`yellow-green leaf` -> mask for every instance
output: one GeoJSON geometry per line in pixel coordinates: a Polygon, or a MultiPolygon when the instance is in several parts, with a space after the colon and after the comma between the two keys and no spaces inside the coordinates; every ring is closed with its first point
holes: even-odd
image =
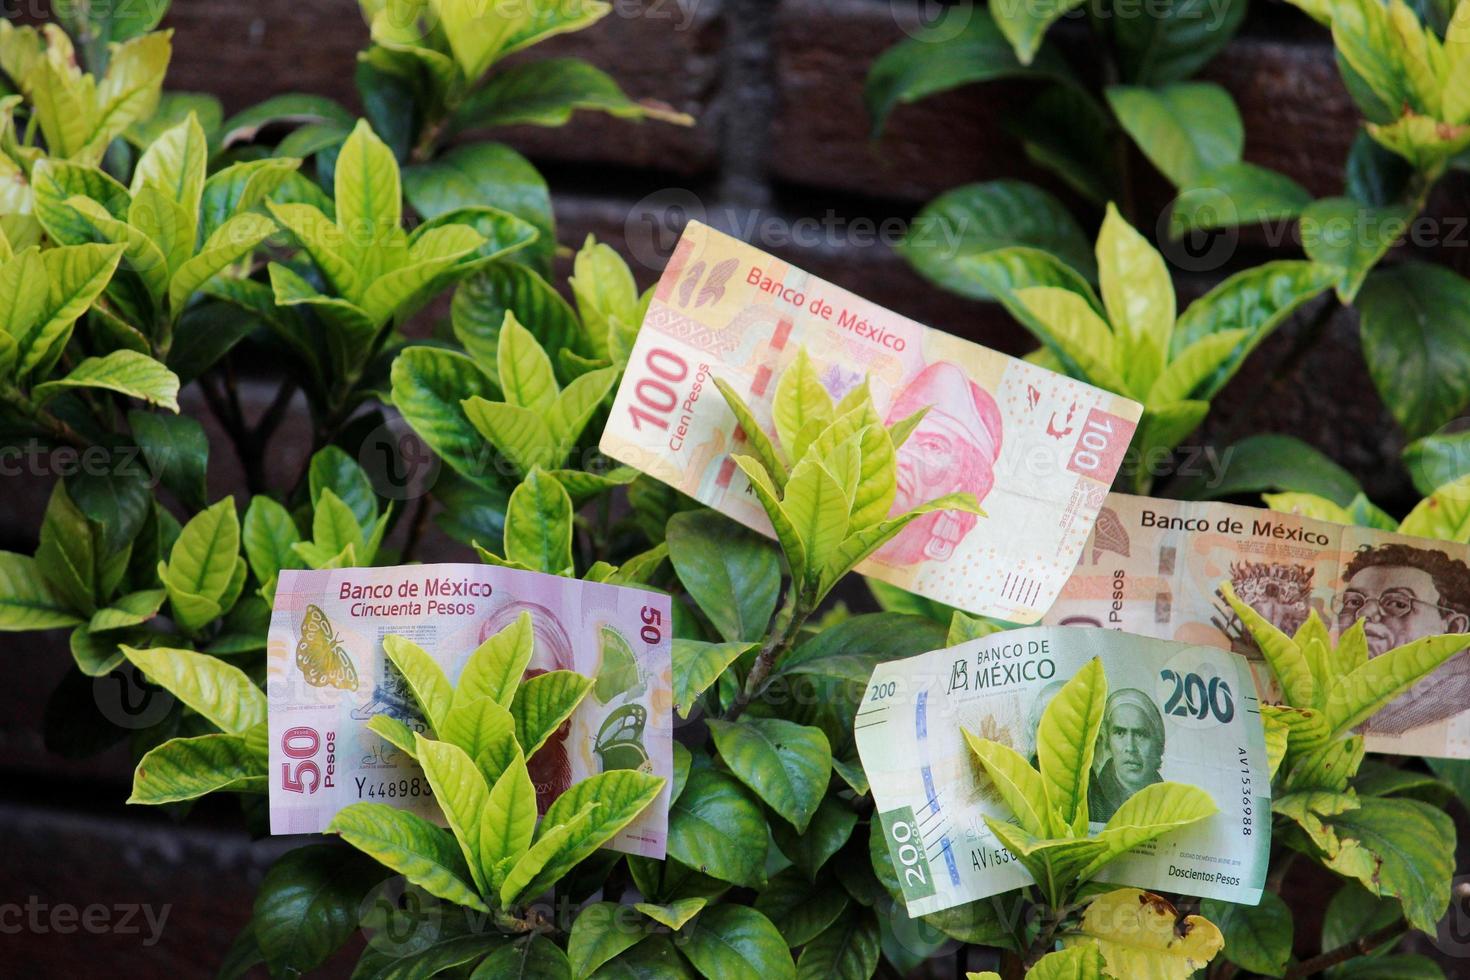
{"type": "Polygon", "coordinates": [[[411,813],[381,803],[359,802],[347,806],[334,817],[326,832],[338,834],[346,841],[438,898],[482,912],[490,911],[468,882],[469,871],[459,847],[450,833],[411,813]]]}
{"type": "Polygon", "coordinates": [[[383,646],[385,654],[410,687],[419,708],[433,729],[438,732],[452,703],[453,691],[443,671],[438,664],[423,648],[404,637],[396,634],[384,637],[383,646]]]}
{"type": "Polygon", "coordinates": [[[1242,621],[1258,645],[1280,684],[1288,704],[1298,707],[1311,707],[1315,705],[1316,684],[1305,656],[1293,641],[1246,603],[1238,598],[1229,582],[1222,582],[1219,588],[1222,595],[1242,621]]]}
{"type": "Polygon", "coordinates": [[[1047,793],[1041,775],[1020,755],[1008,746],[976,736],[967,729],[962,734],[1021,828],[1037,838],[1046,836],[1049,830],[1047,816],[1047,793]]]}
{"type": "Polygon", "coordinates": [[[192,799],[214,792],[265,792],[267,787],[266,760],[250,750],[242,736],[233,734],[209,734],[195,737],[171,739],[145,753],[134,773],[132,793],[127,802],[137,804],[163,804],[192,799]]]}
{"type": "Polygon", "coordinates": [[[799,348],[793,362],[781,373],[772,404],[774,424],[781,446],[790,464],[795,465],[804,455],[807,443],[821,428],[831,423],[834,417],[833,404],[804,348],[799,348]]]}
{"type": "Polygon", "coordinates": [[[1064,288],[1044,286],[1019,289],[1015,295],[1022,307],[1047,327],[1053,342],[1064,356],[1078,364],[1089,382],[1121,394],[1132,394],[1131,388],[1118,371],[1116,341],[1109,327],[1082,296],[1064,288]]]}
{"type": "Polygon", "coordinates": [[[267,720],[266,696],[243,671],[215,657],[188,650],[160,647],[139,649],[123,644],[120,649],[152,682],[163,688],[225,733],[241,735],[253,726],[267,720]]]}
{"type": "Polygon", "coordinates": [[[777,490],[770,474],[755,458],[733,453],[731,457],[746,477],[773,526],[775,534],[786,556],[793,580],[803,582],[808,566],[808,558],[802,537],[777,495],[777,490]]]}
{"type": "Polygon", "coordinates": [[[1130,797],[1119,807],[1096,838],[1107,845],[1106,851],[1097,855],[1078,875],[1084,879],[1090,879],[1110,861],[1137,846],[1174,830],[1201,821],[1219,811],[1210,794],[1196,786],[1172,782],[1162,782],[1147,786],[1130,797]]]}
{"type": "Polygon", "coordinates": [[[1059,813],[1062,824],[1051,829],[1056,836],[1086,834],[1088,825],[1088,790],[1096,741],[1102,722],[1108,687],[1100,659],[1093,658],[1057,692],[1044,710],[1037,734],[1037,757],[1049,812],[1059,813]]]}
{"type": "Polygon", "coordinates": [[[516,862],[504,879],[499,893],[502,906],[511,907],[550,862],[569,847],[572,841],[581,834],[590,821],[593,813],[600,805],[597,801],[586,802],[581,810],[562,822],[555,824],[543,823],[545,831],[516,862]]]}
{"type": "Polygon", "coordinates": [[[1325,705],[1328,724],[1334,734],[1341,734],[1369,719],[1375,713],[1470,644],[1470,636],[1451,634],[1423,637],[1375,657],[1337,680],[1329,690],[1325,705]]]}
{"type": "Polygon", "coordinates": [[[1223,947],[1224,941],[1219,928],[1199,915],[1181,916],[1171,903],[1160,896],[1134,888],[1123,888],[1098,897],[1089,904],[1077,935],[1064,935],[1061,940],[1065,946],[1094,943],[1101,949],[1108,976],[1140,980],[1187,980],[1196,970],[1203,969],[1223,947]]]}
{"type": "Polygon", "coordinates": [[[487,639],[472,653],[460,675],[454,693],[453,702],[456,707],[465,706],[480,698],[488,698],[507,709],[534,652],[533,623],[529,612],[522,612],[517,619],[487,639]]]}
{"type": "Polygon", "coordinates": [[[749,406],[744,401],[724,379],[715,378],[715,384],[733,413],[756,459],[769,476],[776,489],[784,488],[788,475],[788,469],[766,433],[760,426],[749,406]]]}
{"type": "Polygon", "coordinates": [[[569,670],[554,670],[528,679],[518,687],[510,710],[515,722],[517,740],[527,758],[532,757],[554,731],[567,719],[591,688],[593,680],[569,670]]]}
{"type": "Polygon", "coordinates": [[[488,749],[499,745],[502,739],[515,735],[515,722],[508,709],[486,696],[468,701],[455,700],[446,715],[438,733],[439,737],[458,746],[476,760],[488,749]]]}
{"type": "Polygon", "coordinates": [[[523,888],[530,895],[539,894],[552,886],[576,865],[610,840],[648,807],[659,795],[665,784],[664,778],[632,770],[611,770],[590,777],[575,784],[559,796],[548,808],[537,833],[537,842],[556,832],[561,825],[572,825],[575,829],[561,836],[559,845],[523,888]],[[577,816],[589,812],[589,818],[579,823],[577,816]]]}
{"type": "Polygon", "coordinates": [[[538,466],[555,466],[564,461],[556,454],[556,441],[544,416],[529,409],[503,402],[489,400],[480,396],[475,396],[462,401],[464,414],[474,428],[500,452],[522,474],[528,474],[538,466]]]}
{"type": "Polygon", "coordinates": [[[38,385],[32,390],[33,399],[40,404],[66,390],[78,388],[99,388],[136,398],[177,412],[178,377],[162,363],[147,355],[130,350],[116,350],[104,356],[85,358],[63,378],[38,385]]]}
{"type": "Polygon", "coordinates": [[[814,459],[805,459],[794,468],[785,490],[782,506],[802,544],[809,577],[822,568],[842,543],[847,534],[849,501],[843,488],[821,463],[814,459]]]}
{"type": "Polygon", "coordinates": [[[531,846],[537,822],[536,792],[527,769],[524,756],[518,753],[497,779],[489,793],[480,828],[481,862],[491,893],[498,894],[511,868],[524,856],[531,846]]]}
{"type": "MultiPolygon", "coordinates": [[[[1115,335],[1128,338],[1130,349],[1136,353],[1146,346],[1152,358],[1132,357],[1122,366],[1135,391],[1146,391],[1164,367],[1164,354],[1168,350],[1177,310],[1173,285],[1162,256],[1118,212],[1115,206],[1109,203],[1096,244],[1100,288],[1105,307],[1115,335]]],[[[1173,401],[1188,395],[1188,391],[1167,401],[1173,401]]]]}
{"type": "Polygon", "coordinates": [[[520,324],[513,311],[507,309],[499,333],[497,356],[499,382],[507,402],[533,411],[543,415],[556,400],[559,390],[550,359],[530,331],[520,324]]]}
{"type": "Polygon", "coordinates": [[[507,506],[504,527],[504,555],[506,559],[544,573],[557,574],[569,573],[573,566],[571,551],[572,537],[572,506],[567,492],[556,479],[537,467],[533,467],[524,480],[512,493],[507,506]]]}
{"type": "Polygon", "coordinates": [[[436,802],[445,816],[461,850],[473,881],[481,892],[486,892],[488,879],[483,869],[482,842],[483,820],[490,804],[490,792],[482,775],[469,755],[454,744],[416,735],[416,757],[434,793],[436,802]]]}

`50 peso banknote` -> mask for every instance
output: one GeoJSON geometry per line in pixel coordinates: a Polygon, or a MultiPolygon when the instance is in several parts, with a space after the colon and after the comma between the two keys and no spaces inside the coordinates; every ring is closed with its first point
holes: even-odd
{"type": "Polygon", "coordinates": [[[868,377],[878,413],[889,425],[927,406],[930,411],[898,451],[897,513],[950,492],[972,492],[987,516],[944,510],[917,520],[858,567],[865,574],[975,613],[1027,624],[1041,618],[1072,569],[1136,427],[1141,407],[1134,402],[925,326],[876,305],[727,235],[693,221],[684,231],[662,275],[634,346],[600,444],[604,454],[643,471],[752,528],[771,534],[766,516],[730,455],[743,449],[744,435],[712,380],[719,377],[740,393],[773,439],[772,404],[777,377],[803,347],[812,358],[828,394],[838,400],[868,377]]]}
{"type": "MultiPolygon", "coordinates": [[[[280,572],[269,630],[267,664],[271,833],[320,833],[342,807],[361,801],[383,802],[442,823],[443,819],[418,764],[366,726],[373,716],[386,713],[419,732],[428,732],[406,682],[383,652],[383,638],[394,633],[410,640],[431,654],[453,684],[476,647],[525,613],[530,615],[535,647],[526,677],[561,668],[596,678],[596,683],[570,717],[527,762],[541,812],[570,785],[608,769],[635,768],[672,780],[671,607],[667,594],[474,563],[280,572]]],[[[658,798],[607,846],[617,850],[661,859],[665,854],[669,785],[658,798]]]]}
{"type": "MultiPolygon", "coordinates": [[[[1050,624],[1099,627],[1233,650],[1249,658],[1262,696],[1274,701],[1277,689],[1257,645],[1219,593],[1219,583],[1229,580],[1237,595],[1289,635],[1315,610],[1335,637],[1361,618],[1372,657],[1426,635],[1470,632],[1470,545],[1407,536],[1375,528],[1340,525],[1293,514],[1216,502],[1189,502],[1110,493],[1076,569],[1044,620],[1050,624]]],[[[1365,723],[1366,749],[1376,752],[1470,759],[1470,653],[1460,653],[1365,723]]]]}
{"type": "Polygon", "coordinates": [[[961,730],[1008,745],[1035,763],[1036,732],[1049,699],[1094,656],[1100,658],[1110,691],[1096,745],[1088,799],[1091,830],[1097,831],[1132,793],[1160,780],[1188,783],[1208,791],[1219,811],[1204,821],[1176,830],[1120,856],[1098,875],[1099,880],[1254,905],[1259,902],[1267,869],[1270,839],[1270,777],[1254,685],[1244,657],[1210,646],[1188,645],[1094,629],[1031,627],[1004,632],[910,658],[880,664],[872,675],[855,722],[856,742],[910,916],[927,914],[1030,884],[1032,877],[990,831],[983,818],[1011,819],[1006,804],[975,761],[961,730]]]}

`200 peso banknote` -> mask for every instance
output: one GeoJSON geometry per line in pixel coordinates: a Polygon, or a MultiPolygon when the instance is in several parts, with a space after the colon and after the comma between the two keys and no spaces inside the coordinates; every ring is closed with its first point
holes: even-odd
{"type": "MultiPolygon", "coordinates": [[[[1110,493],[1076,569],[1044,620],[1050,624],[1106,627],[1131,633],[1235,650],[1250,658],[1263,697],[1274,698],[1274,682],[1256,644],[1217,590],[1228,579],[1237,595],[1288,634],[1295,632],[1314,608],[1335,635],[1363,618],[1371,656],[1426,635],[1470,632],[1470,546],[1406,536],[1378,529],[1340,525],[1287,513],[1215,502],[1187,502],[1110,493]]],[[[1406,692],[1364,725],[1368,751],[1470,759],[1470,653],[1459,654],[1406,692]]]]}
{"type": "MultiPolygon", "coordinates": [[[[562,668],[598,679],[581,704],[528,762],[540,811],[575,782],[609,769],[632,768],[672,778],[671,607],[667,594],[486,565],[434,564],[280,572],[268,637],[269,793],[271,833],[322,832],[340,809],[359,801],[383,802],[443,822],[418,763],[366,727],[372,716],[386,713],[422,733],[427,729],[406,683],[385,655],[382,640],[391,633],[404,636],[430,653],[453,683],[478,645],[528,612],[534,635],[534,652],[525,676],[562,668]]],[[[658,799],[608,845],[618,851],[662,858],[665,852],[669,786],[658,799]]]]}
{"type": "Polygon", "coordinates": [[[993,635],[915,657],[879,664],[871,677],[855,722],[857,745],[910,916],[927,914],[1026,885],[1033,879],[986,825],[984,817],[1009,820],[1010,812],[973,757],[961,730],[1008,745],[1035,763],[1036,729],[1052,696],[1093,657],[1100,657],[1110,690],[1096,746],[1088,801],[1090,826],[1096,831],[1136,791],[1161,780],[1193,784],[1210,793],[1218,813],[1128,852],[1101,870],[1099,880],[1254,905],[1259,901],[1267,868],[1270,839],[1270,786],[1263,732],[1251,674],[1242,656],[1208,646],[1182,644],[1093,629],[1031,627],[993,635]]]}
{"type": "Polygon", "coordinates": [[[730,455],[742,451],[743,434],[712,380],[720,377],[745,397],[763,427],[774,433],[770,410],[777,376],[803,347],[812,359],[829,394],[837,400],[869,377],[877,410],[889,425],[928,405],[930,411],[899,450],[896,513],[953,491],[974,493],[987,517],[944,510],[917,520],[860,566],[862,573],[967,610],[1024,623],[1038,620],[1071,572],[1136,426],[1141,408],[1132,401],[929,328],[876,305],[705,225],[688,224],[657,286],[600,442],[604,454],[641,470],[752,528],[771,533],[767,519],[730,455]]]}

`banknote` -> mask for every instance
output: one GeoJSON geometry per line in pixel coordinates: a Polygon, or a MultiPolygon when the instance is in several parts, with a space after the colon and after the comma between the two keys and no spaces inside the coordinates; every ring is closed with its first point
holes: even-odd
{"type": "MultiPolygon", "coordinates": [[[[1406,536],[1374,528],[1345,526],[1286,513],[1216,502],[1186,502],[1110,493],[1075,570],[1044,619],[1049,624],[1099,627],[1233,650],[1251,659],[1263,698],[1274,698],[1274,683],[1257,646],[1217,590],[1228,579],[1237,595],[1285,632],[1294,632],[1315,609],[1335,635],[1363,618],[1371,656],[1426,635],[1470,632],[1470,546],[1406,536]]],[[[1470,654],[1459,654],[1398,698],[1365,725],[1367,749],[1385,753],[1470,758],[1470,654]]]]}
{"type": "MultiPolygon", "coordinates": [[[[540,811],[572,784],[604,770],[634,768],[668,778],[672,777],[671,608],[667,594],[479,564],[432,564],[392,567],[280,572],[268,637],[267,692],[269,705],[270,817],[272,834],[321,832],[341,808],[359,801],[383,802],[443,823],[418,764],[366,727],[373,716],[386,713],[422,733],[428,729],[404,680],[384,655],[382,640],[389,635],[403,635],[430,653],[453,683],[478,645],[525,613],[531,617],[535,649],[526,677],[557,669],[572,670],[599,680],[580,705],[528,763],[540,811]]],[[[662,795],[608,845],[616,850],[660,858],[665,854],[669,786],[662,795]]]]}
{"type": "Polygon", "coordinates": [[[863,573],[972,612],[1024,623],[1039,619],[1072,569],[1136,426],[1141,408],[1136,403],[911,321],[700,223],[690,223],[676,246],[649,306],[601,441],[603,453],[651,475],[752,528],[771,533],[764,513],[730,455],[744,450],[744,435],[712,380],[725,380],[748,401],[761,425],[775,438],[771,409],[775,380],[802,348],[813,359],[825,389],[836,400],[868,378],[879,415],[891,424],[927,406],[928,414],[899,450],[896,513],[950,492],[972,492],[987,516],[943,510],[917,520],[860,566],[863,573]]]}
{"type": "Polygon", "coordinates": [[[988,828],[983,817],[1010,819],[1009,809],[974,760],[961,730],[1008,745],[1035,763],[1036,732],[1049,699],[1093,657],[1101,658],[1109,694],[1097,743],[1089,793],[1089,818],[1095,831],[1138,789],[1165,780],[1197,785],[1210,794],[1219,811],[1202,822],[1174,831],[1121,856],[1098,875],[1102,881],[1255,905],[1259,901],[1267,868],[1270,839],[1270,786],[1262,726],[1250,672],[1243,657],[1214,647],[1170,642],[1099,630],[1036,626],[1005,632],[876,667],[855,722],[856,742],[910,915],[927,914],[1026,885],[1033,879],[988,828]]]}

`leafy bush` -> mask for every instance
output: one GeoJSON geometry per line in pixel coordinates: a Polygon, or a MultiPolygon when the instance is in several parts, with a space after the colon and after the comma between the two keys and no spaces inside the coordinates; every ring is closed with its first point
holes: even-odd
{"type": "MultiPolygon", "coordinates": [[[[0,630],[68,629],[75,668],[49,706],[53,747],[83,754],[128,738],[136,765],[130,802],[184,810],[206,794],[228,794],[260,834],[267,772],[264,638],[280,571],[412,562],[429,517],[490,564],[665,590],[674,596],[673,706],[692,725],[675,749],[666,860],[599,849],[663,791],[661,778],[617,769],[573,785],[538,821],[527,761],[597,683],[567,670],[521,681],[532,647],[525,618],[485,641],[454,682],[407,637],[383,642],[427,723],[422,733],[378,715],[372,730],[419,761],[449,828],[371,801],[338,812],[326,841],[288,850],[263,878],[250,924],[222,959],[227,977],[262,963],[275,976],[321,968],[361,928],[371,935],[356,967],[363,976],[858,976],[910,971],[938,952],[999,961],[1007,977],[1306,975],[1432,928],[1448,901],[1453,833],[1437,778],[1366,762],[1354,726],[1455,651],[1437,637],[1368,661],[1360,629],[1331,642],[1318,619],[1287,638],[1236,602],[1287,694],[1263,713],[1274,765],[1277,854],[1262,906],[1192,905],[1092,881],[1108,859],[1209,813],[1214,804],[1191,786],[1153,785],[1088,835],[1085,796],[1053,800],[1049,782],[1082,783],[1107,683],[1095,665],[1070,680],[1041,721],[1060,730],[1059,702],[1091,705],[1067,755],[1031,764],[996,742],[970,736],[977,763],[1000,785],[1015,820],[990,825],[1041,884],[913,920],[906,914],[853,738],[854,717],[873,666],[1003,628],[908,596],[901,611],[855,614],[831,597],[857,563],[927,510],[979,510],[967,494],[892,516],[899,448],[920,416],[884,425],[865,385],[834,405],[803,352],[777,382],[774,440],[733,390],[719,385],[751,448],[736,459],[777,533],[773,543],[596,454],[595,441],[649,300],[615,252],[590,239],[574,254],[569,303],[549,279],[557,237],[545,181],[511,148],[465,137],[505,124],[562,125],[576,109],[685,124],[670,108],[629,100],[605,74],[575,59],[504,59],[556,34],[590,27],[611,8],[597,0],[496,9],[462,0],[363,0],[372,38],[355,75],[366,119],[315,95],[278,96],[227,119],[211,96],[162,91],[171,38],[156,28],[164,6],[73,5],[43,30],[0,23],[0,172],[0,424],[4,445],[104,459],[55,482],[32,556],[0,551],[0,630]],[[408,517],[352,453],[396,412],[447,468],[408,517]],[[1297,964],[1284,876],[1299,855],[1348,881],[1328,907],[1319,956],[1297,964]],[[130,730],[99,716],[89,678],[146,678],[167,710],[130,730]],[[205,400],[245,472],[240,494],[211,501],[206,480],[211,444],[188,396],[205,400]],[[299,473],[279,474],[272,450],[298,396],[309,418],[310,453],[299,473]],[[236,374],[265,361],[280,384],[262,414],[249,420],[236,374]],[[450,293],[448,326],[425,338],[415,316],[450,293]]],[[[1242,163],[1239,117],[1220,88],[1187,80],[1228,41],[1245,8],[1236,2],[1202,35],[1182,2],[1105,26],[1108,85],[1094,92],[1043,39],[1049,24],[1077,4],[996,6],[949,42],[905,44],[875,64],[868,95],[879,125],[894,106],[966,81],[1021,74],[1045,84],[1021,128],[1028,154],[1104,211],[1095,247],[1053,196],[1013,181],[955,189],[928,206],[922,221],[966,230],[959,253],[939,256],[912,238],[904,254],[940,286],[1000,302],[1043,343],[1035,360],[1144,401],[1143,452],[1178,446],[1266,334],[1328,289],[1359,307],[1375,380],[1415,442],[1409,456],[1427,499],[1399,528],[1464,541],[1462,439],[1428,433],[1469,399],[1457,362],[1419,364],[1385,326],[1419,303],[1418,330],[1446,337],[1466,286],[1453,272],[1413,265],[1373,268],[1393,241],[1306,243],[1307,257],[1243,270],[1179,313],[1167,262],[1137,229],[1117,151],[1125,134],[1178,189],[1173,231],[1284,217],[1323,222],[1346,207],[1413,215],[1465,147],[1466,20],[1423,23],[1408,7],[1347,3],[1308,10],[1332,27],[1345,79],[1372,125],[1350,161],[1352,201],[1312,202],[1286,179],[1242,163]]],[[[1280,441],[1251,443],[1257,469],[1227,492],[1287,491],[1270,503],[1383,526],[1394,524],[1335,463],[1280,441]]],[[[1423,959],[1390,953],[1372,966],[1432,977],[1423,959]]]]}

